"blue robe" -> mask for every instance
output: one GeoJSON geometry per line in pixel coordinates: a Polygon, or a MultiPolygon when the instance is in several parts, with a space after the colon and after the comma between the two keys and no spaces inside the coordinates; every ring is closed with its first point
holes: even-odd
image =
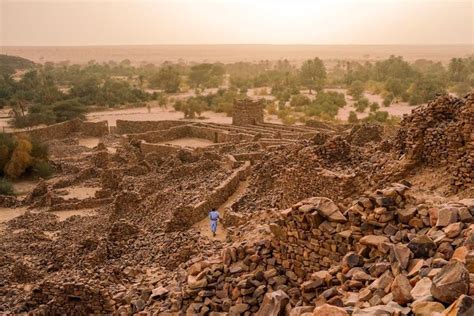
{"type": "Polygon", "coordinates": [[[211,228],[211,230],[214,234],[217,230],[217,226],[218,220],[220,215],[218,211],[212,211],[210,212],[209,213],[210,222],[211,228]]]}

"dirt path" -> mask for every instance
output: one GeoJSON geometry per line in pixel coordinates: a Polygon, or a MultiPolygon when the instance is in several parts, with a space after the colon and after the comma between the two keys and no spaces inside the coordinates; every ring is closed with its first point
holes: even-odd
{"type": "MultiPolygon", "coordinates": [[[[227,234],[227,230],[223,226],[221,222],[218,223],[217,232],[214,238],[210,229],[210,222],[208,218],[206,218],[192,226],[193,228],[200,232],[201,236],[204,236],[216,240],[225,241],[227,234]]],[[[225,213],[230,206],[236,201],[247,188],[249,184],[247,180],[240,182],[235,192],[220,206],[218,208],[219,213],[221,218],[223,218],[225,213]]]]}

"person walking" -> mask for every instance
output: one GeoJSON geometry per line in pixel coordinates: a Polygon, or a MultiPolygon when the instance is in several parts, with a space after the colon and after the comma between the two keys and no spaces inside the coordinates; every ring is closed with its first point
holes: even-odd
{"type": "Polygon", "coordinates": [[[214,208],[211,208],[213,209],[209,212],[210,226],[212,232],[214,237],[216,236],[217,226],[218,221],[220,217],[220,215],[218,211],[214,208]]]}

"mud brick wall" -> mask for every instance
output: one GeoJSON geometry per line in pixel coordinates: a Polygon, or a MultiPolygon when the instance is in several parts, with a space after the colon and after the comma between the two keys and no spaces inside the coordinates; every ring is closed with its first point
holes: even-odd
{"type": "Polygon", "coordinates": [[[137,121],[117,120],[116,123],[116,130],[115,130],[117,134],[123,134],[142,133],[150,131],[158,130],[162,130],[169,129],[173,127],[182,125],[189,124],[189,122],[183,121],[163,120],[165,121],[137,121]]]}
{"type": "Polygon", "coordinates": [[[247,99],[243,100],[234,100],[233,109],[233,113],[232,124],[241,126],[244,125],[255,125],[264,122],[264,117],[263,106],[261,101],[254,101],[247,99]]]}
{"type": "Polygon", "coordinates": [[[246,178],[251,170],[250,166],[250,162],[245,162],[242,166],[237,169],[225,180],[208,195],[203,201],[177,209],[172,218],[166,225],[167,227],[167,231],[186,230],[191,226],[206,217],[209,211],[213,207],[218,207],[221,205],[234,193],[238,186],[240,181],[246,178]]]}

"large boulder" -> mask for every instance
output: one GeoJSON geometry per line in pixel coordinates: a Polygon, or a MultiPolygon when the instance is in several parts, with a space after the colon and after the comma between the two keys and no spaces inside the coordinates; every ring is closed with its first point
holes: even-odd
{"type": "Polygon", "coordinates": [[[443,312],[443,316],[470,316],[474,315],[474,300],[473,296],[461,295],[456,301],[443,312]]]}
{"type": "Polygon", "coordinates": [[[289,298],[287,294],[281,290],[279,290],[274,292],[265,294],[262,304],[260,308],[256,314],[256,316],[280,316],[284,315],[286,306],[289,302],[289,298]]]}
{"type": "Polygon", "coordinates": [[[421,235],[415,237],[409,242],[408,247],[413,253],[415,258],[426,258],[430,257],[430,253],[435,249],[436,249],[436,245],[432,239],[425,235],[421,235]]]}
{"type": "Polygon", "coordinates": [[[315,316],[348,316],[349,314],[343,309],[339,307],[327,304],[323,305],[315,308],[312,315],[315,316]]]}
{"type": "Polygon", "coordinates": [[[406,276],[401,274],[400,274],[395,277],[395,278],[391,286],[392,293],[393,297],[393,301],[394,301],[401,305],[405,305],[406,304],[412,300],[412,297],[410,293],[412,289],[410,282],[406,276]]]}
{"type": "Polygon", "coordinates": [[[469,285],[469,273],[463,264],[457,261],[452,261],[444,266],[433,279],[433,283],[431,287],[431,294],[438,300],[445,303],[451,304],[462,295],[468,293],[469,285]]]}
{"type": "Polygon", "coordinates": [[[412,311],[415,316],[428,316],[435,315],[444,311],[446,309],[445,308],[442,303],[430,301],[417,301],[412,304],[412,311]]]}
{"type": "Polygon", "coordinates": [[[324,197],[315,197],[307,199],[301,202],[303,204],[302,208],[305,208],[309,210],[317,210],[318,214],[319,214],[325,218],[330,221],[337,222],[346,222],[347,218],[343,215],[336,204],[331,199],[324,197]],[[310,205],[311,207],[309,208],[305,205],[310,205]]]}

